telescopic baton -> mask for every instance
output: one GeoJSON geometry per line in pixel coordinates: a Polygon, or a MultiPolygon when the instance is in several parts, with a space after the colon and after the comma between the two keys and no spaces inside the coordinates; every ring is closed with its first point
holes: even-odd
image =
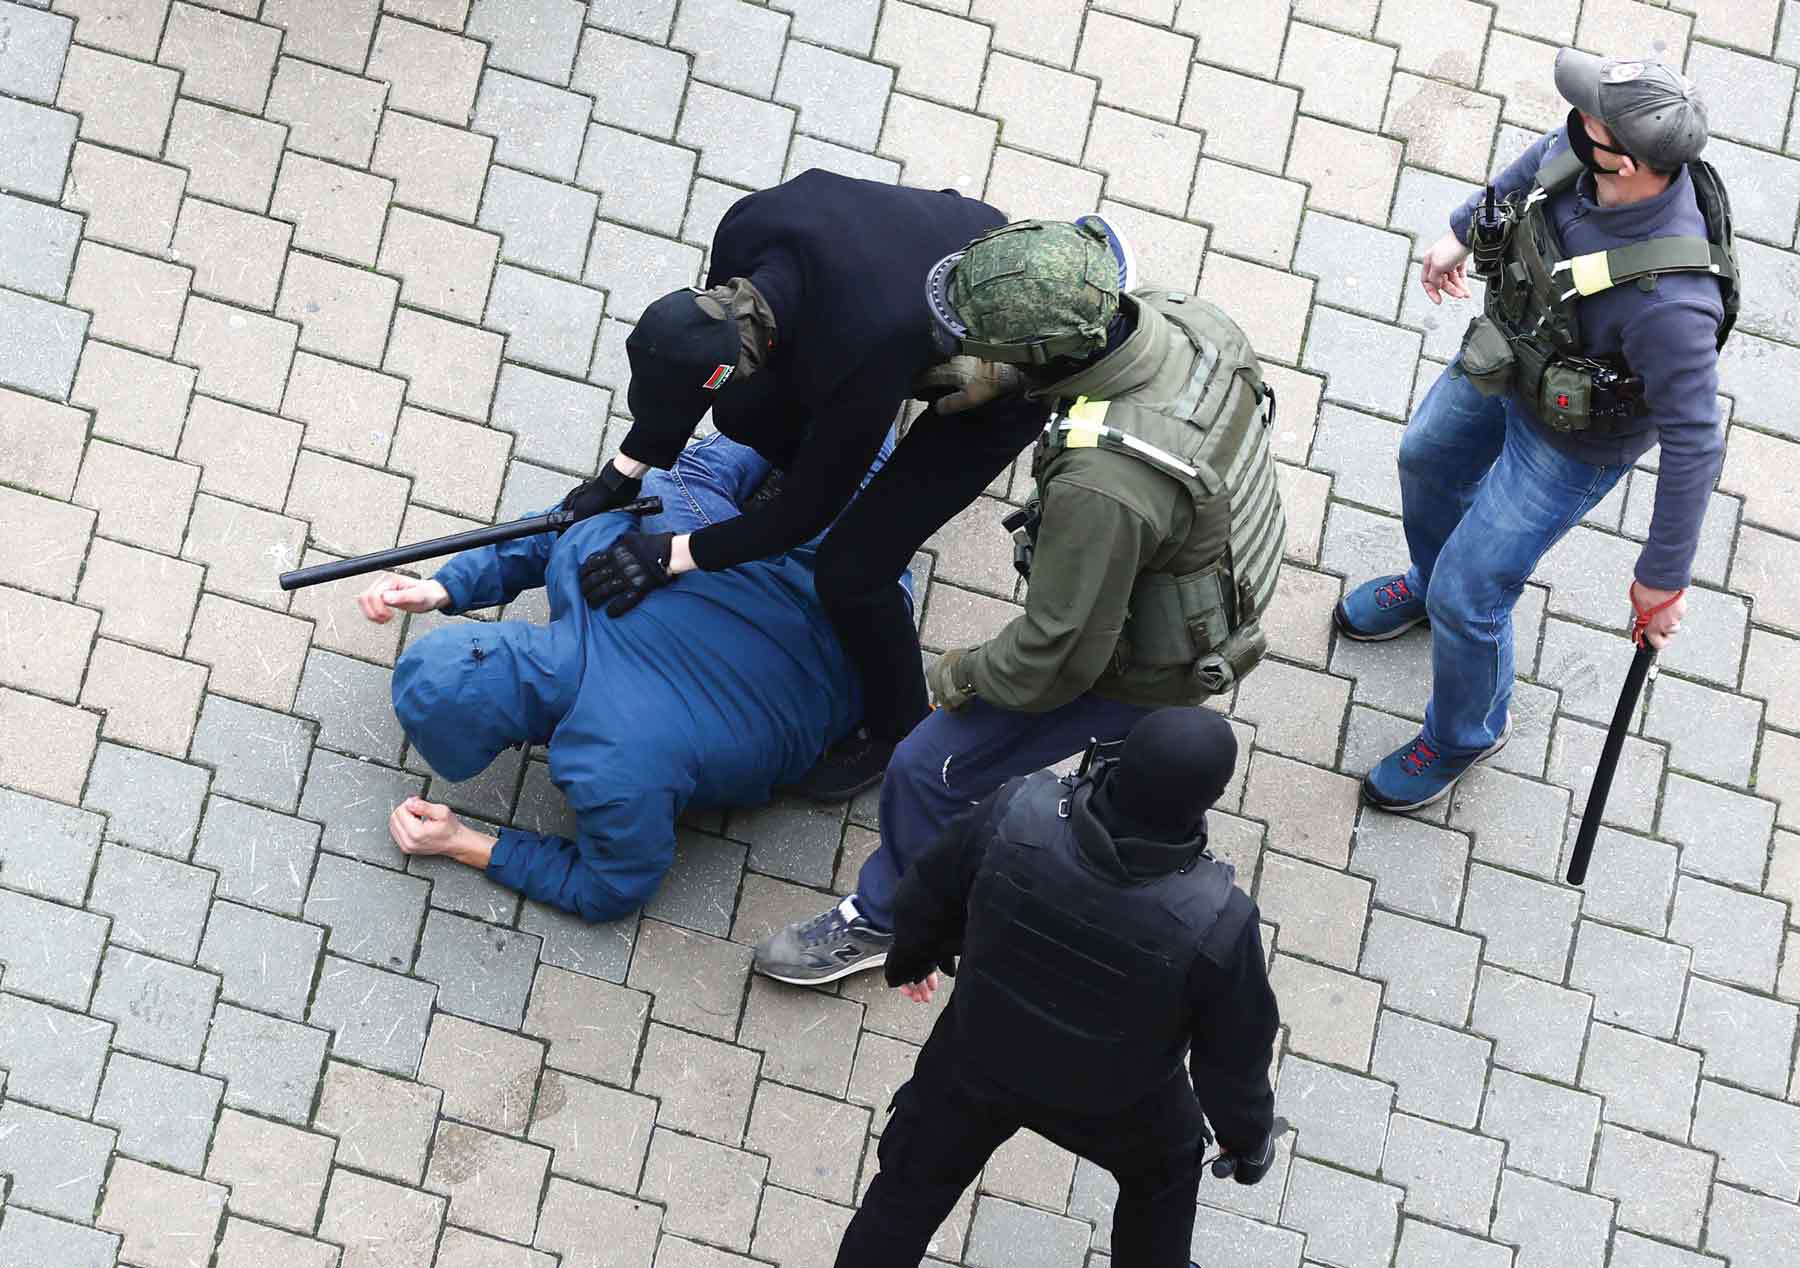
{"type": "Polygon", "coordinates": [[[1625,680],[1599,757],[1574,848],[1571,854],[1566,878],[1569,885],[1580,886],[1585,880],[1592,852],[1621,752],[1644,684],[1657,652],[1646,640],[1639,643],[1625,680]]]}
{"type": "MultiPolygon", "coordinates": [[[[560,531],[586,517],[572,511],[560,509],[488,527],[468,530],[404,546],[284,572],[278,577],[280,588],[286,592],[358,575],[378,572],[446,554],[478,548],[541,533],[560,531]]],[[[663,509],[662,498],[654,496],[634,500],[612,509],[635,515],[657,514],[663,509]]]]}

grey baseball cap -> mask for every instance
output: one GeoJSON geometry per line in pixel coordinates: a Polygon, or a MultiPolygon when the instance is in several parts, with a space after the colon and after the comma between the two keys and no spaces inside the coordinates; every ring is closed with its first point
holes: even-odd
{"type": "Polygon", "coordinates": [[[1571,48],[1562,48],[1555,59],[1554,80],[1559,93],[1574,107],[1605,122],[1619,145],[1635,159],[1661,170],[1674,169],[1698,156],[1709,139],[1706,109],[1694,84],[1684,76],[1655,60],[1603,58],[1571,48]]]}

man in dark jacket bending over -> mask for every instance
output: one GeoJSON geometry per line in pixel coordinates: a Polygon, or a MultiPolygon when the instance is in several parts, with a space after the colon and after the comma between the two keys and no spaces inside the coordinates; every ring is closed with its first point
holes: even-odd
{"type": "Polygon", "coordinates": [[[917,1060],[914,1077],[897,1091],[879,1150],[880,1169],[839,1250],[839,1268],[917,1265],[936,1229],[996,1148],[1025,1127],[1109,1170],[1120,1183],[1112,1234],[1113,1262],[1138,1268],[1187,1265],[1205,1140],[1202,1109],[1244,1185],[1260,1180],[1274,1157],[1273,1095],[1267,1078],[1280,1017],[1266,974],[1255,905],[1206,849],[1205,812],[1221,793],[1235,767],[1236,743],[1224,719],[1204,709],[1177,707],[1151,713],[1130,732],[1119,760],[1096,762],[1087,775],[1060,781],[1047,771],[1011,781],[955,821],[950,832],[911,868],[898,892],[895,943],[884,965],[888,982],[924,1002],[939,985],[935,967],[962,955],[957,988],[917,1060]]]}
{"type": "Polygon", "coordinates": [[[693,571],[715,572],[780,554],[813,537],[844,512],[819,549],[816,573],[818,597],[862,682],[864,724],[794,783],[795,790],[820,800],[845,800],[879,780],[894,747],[929,711],[915,628],[893,582],[919,546],[1003,472],[1041,427],[1048,407],[1015,396],[957,417],[926,414],[915,423],[887,467],[848,511],[844,510],[919,376],[942,358],[933,348],[924,281],[935,262],[1004,219],[994,208],[953,192],[898,188],[812,169],[774,188],[745,196],[724,215],[713,238],[707,291],[676,290],[650,305],[626,342],[632,376],[627,397],[634,420],[617,457],[578,494],[609,510],[636,495],[638,479],[650,468],[668,468],[709,407],[717,431],[754,449],[785,474],[781,498],[690,534],[630,532],[588,560],[581,579],[589,604],[623,612],[642,594],[693,571]]]}

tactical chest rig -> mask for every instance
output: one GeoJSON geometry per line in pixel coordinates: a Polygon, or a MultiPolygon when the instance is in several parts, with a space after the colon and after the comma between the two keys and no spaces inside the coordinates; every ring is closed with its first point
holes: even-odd
{"type": "MultiPolygon", "coordinates": [[[[1276,403],[1246,336],[1220,309],[1195,297],[1172,291],[1137,291],[1124,298],[1140,307],[1140,323],[1164,319],[1170,327],[1165,357],[1148,380],[1108,400],[1073,394],[1084,382],[1105,383],[1110,362],[1131,352],[1131,341],[1094,367],[1046,391],[1067,407],[1052,414],[1034,452],[1033,473],[1041,491],[1050,466],[1065,449],[1102,448],[1141,461],[1179,481],[1192,498],[1195,514],[1187,545],[1173,552],[1161,569],[1142,572],[1134,586],[1112,673],[1188,667],[1200,695],[1220,695],[1251,670],[1267,651],[1259,618],[1272,598],[1284,549],[1286,525],[1268,440],[1276,403]]],[[[1015,535],[1015,565],[1028,578],[1041,502],[1036,500],[1003,522],[1015,535]]]]}
{"type": "Polygon", "coordinates": [[[1720,278],[1725,314],[1716,338],[1721,348],[1734,324],[1738,307],[1738,287],[1729,202],[1722,182],[1709,163],[1697,159],[1687,165],[1707,228],[1707,238],[1681,235],[1652,238],[1602,252],[1568,258],[1547,207],[1549,198],[1572,188],[1583,169],[1574,152],[1565,149],[1540,166],[1530,193],[1477,209],[1470,232],[1476,274],[1486,282],[1484,309],[1464,335],[1460,369],[1480,391],[1493,396],[1514,391],[1548,428],[1560,431],[1614,431],[1644,413],[1643,382],[1622,359],[1584,356],[1578,306],[1583,298],[1629,282],[1651,291],[1659,274],[1704,271],[1720,278]]]}

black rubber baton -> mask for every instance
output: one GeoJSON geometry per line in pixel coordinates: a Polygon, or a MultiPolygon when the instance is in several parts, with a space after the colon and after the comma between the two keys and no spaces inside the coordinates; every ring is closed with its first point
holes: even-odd
{"type": "MultiPolygon", "coordinates": [[[[353,576],[381,571],[455,552],[478,548],[545,532],[561,531],[584,517],[561,509],[492,526],[469,530],[386,550],[284,572],[278,577],[280,588],[287,591],[330,582],[353,576]]],[[[657,514],[663,509],[662,498],[653,496],[635,500],[613,509],[635,515],[657,514]]]]}
{"type": "Polygon", "coordinates": [[[1576,886],[1583,884],[1616,769],[1646,678],[1657,653],[1647,640],[1638,646],[1624,682],[1596,767],[1588,798],[1566,875],[1567,883],[1576,886]]]}

